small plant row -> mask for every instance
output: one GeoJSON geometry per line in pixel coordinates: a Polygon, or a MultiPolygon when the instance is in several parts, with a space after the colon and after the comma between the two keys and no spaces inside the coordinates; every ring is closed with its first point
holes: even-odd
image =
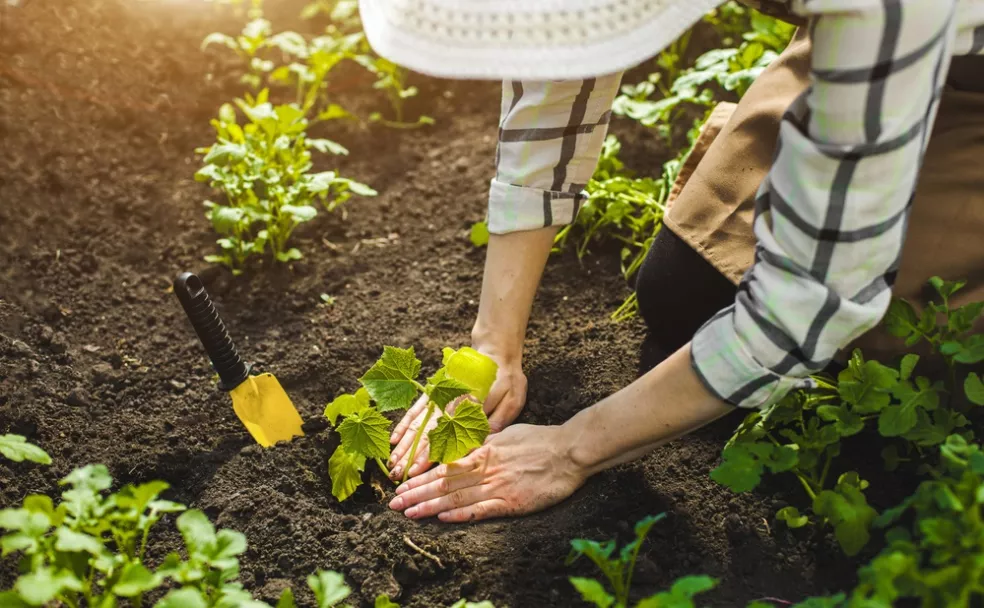
{"type": "Polygon", "coordinates": [[[427,408],[424,421],[418,428],[412,444],[408,462],[413,462],[424,430],[434,414],[439,417],[436,427],[428,433],[430,458],[432,462],[449,463],[461,458],[483,444],[490,431],[490,426],[482,405],[496,377],[497,365],[492,359],[468,347],[457,350],[445,348],[441,367],[422,384],[417,380],[422,366],[412,348],[404,349],[386,346],[381,357],[360,379],[362,386],[355,393],[340,395],[326,407],[324,414],[340,435],[341,441],[329,460],[329,472],[332,482],[332,493],[340,502],[350,497],[362,483],[362,475],[367,461],[374,460],[385,475],[390,475],[384,463],[390,456],[390,421],[382,413],[408,409],[421,394],[426,396],[427,408]]]}
{"type": "Polygon", "coordinates": [[[195,151],[203,156],[203,166],[196,174],[196,180],[205,182],[224,196],[224,201],[205,201],[206,215],[218,235],[219,253],[205,257],[207,261],[227,266],[237,275],[242,273],[251,259],[266,257],[281,263],[301,259],[302,251],[287,244],[296,227],[313,219],[319,211],[314,199],[320,199],[328,211],[339,209],[352,195],[375,196],[377,191],[364,184],[342,177],[336,170],[311,173],[314,165],[312,151],[333,156],[348,156],[348,149],[329,139],[307,137],[309,129],[323,122],[357,118],[335,101],[334,77],[343,62],[360,66],[375,76],[374,88],[383,91],[395,112],[391,120],[376,111],[368,120],[403,129],[433,123],[426,115],[411,124],[403,122],[404,101],[418,92],[406,83],[407,72],[371,52],[358,19],[357,2],[345,0],[333,3],[315,2],[304,10],[306,19],[324,13],[331,19],[323,34],[310,39],[292,30],[274,34],[270,22],[262,17],[262,2],[253,0],[250,10],[251,19],[237,36],[214,32],[203,39],[202,48],[218,45],[233,51],[242,63],[241,82],[251,90],[235,103],[245,119],[241,125],[235,107],[225,103],[213,123],[217,141],[195,151]],[[271,102],[271,94],[282,102],[271,102]]]}
{"type": "MultiPolygon", "coordinates": [[[[114,483],[106,466],[99,464],[78,468],[59,482],[66,488],[57,504],[47,495],[28,495],[19,508],[0,509],[0,550],[3,558],[18,553],[20,574],[11,589],[0,591],[0,604],[3,608],[66,607],[115,607],[121,599],[139,608],[148,594],[161,589],[167,592],[153,604],[155,608],[272,608],[269,604],[257,600],[239,582],[239,557],[247,550],[247,540],[241,533],[226,529],[217,530],[203,512],[160,497],[169,486],[163,480],[125,486],[116,493],[107,493],[114,483]],[[174,521],[183,541],[183,551],[169,554],[155,569],[144,558],[152,530],[163,518],[179,513],[174,521]]],[[[339,572],[320,570],[309,576],[307,583],[314,596],[317,608],[352,608],[344,602],[352,592],[339,572]]],[[[0,455],[15,462],[52,463],[48,454],[19,435],[0,435],[0,455]]],[[[289,587],[281,593],[275,608],[295,608],[296,602],[289,587]]],[[[462,599],[449,608],[494,608],[490,602],[473,603],[462,599]]],[[[400,608],[398,604],[381,594],[375,601],[376,608],[400,608]]]]}

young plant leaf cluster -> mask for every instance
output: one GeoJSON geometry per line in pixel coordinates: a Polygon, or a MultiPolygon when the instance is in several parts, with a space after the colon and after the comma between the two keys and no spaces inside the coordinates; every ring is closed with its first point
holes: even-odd
{"type": "Polygon", "coordinates": [[[434,123],[431,118],[422,115],[413,123],[404,122],[404,101],[417,95],[417,88],[407,83],[408,71],[373,53],[363,32],[356,2],[349,0],[318,0],[306,6],[300,15],[307,20],[326,16],[329,21],[323,33],[313,37],[289,30],[274,34],[271,23],[258,14],[244,26],[242,32],[236,36],[215,32],[203,39],[202,49],[218,44],[232,51],[241,59],[244,71],[240,81],[255,91],[264,86],[283,85],[296,94],[296,102],[312,121],[341,117],[356,118],[335,102],[335,89],[332,85],[335,69],[345,61],[359,66],[375,78],[372,88],[383,92],[393,111],[394,119],[386,119],[379,111],[370,115],[368,120],[400,128],[414,127],[434,123]]]}
{"type": "Polygon", "coordinates": [[[302,110],[295,104],[274,105],[269,101],[268,90],[264,88],[255,98],[248,94],[235,102],[247,121],[241,126],[234,108],[227,104],[222,107],[218,118],[211,121],[217,136],[216,144],[195,151],[204,155],[204,166],[195,174],[196,180],[205,182],[225,195],[224,204],[206,200],[207,217],[221,237],[217,242],[221,250],[220,254],[208,256],[205,260],[226,265],[237,274],[242,272],[250,258],[269,254],[276,262],[286,262],[303,257],[299,250],[287,244],[297,226],[313,219],[317,214],[316,202],[331,212],[354,195],[373,196],[376,192],[364,184],[343,177],[334,171],[312,172],[312,150],[340,155],[346,155],[348,150],[331,140],[309,138],[306,133],[308,122],[302,110]]]}
{"type": "MultiPolygon", "coordinates": [[[[633,85],[623,85],[622,92],[613,105],[613,112],[617,115],[629,117],[647,126],[656,128],[669,141],[672,134],[672,125],[686,107],[710,108],[715,104],[717,95],[714,86],[742,97],[756,77],[772,62],[791,40],[796,27],[752,10],[747,22],[751,29],[742,33],[743,42],[737,47],[713,49],[701,55],[690,69],[679,70],[680,58],[687,49],[671,47],[658,57],[657,64],[663,71],[652,73],[646,81],[633,85]],[[659,99],[652,99],[653,94],[659,94],[659,99]]],[[[709,17],[720,26],[728,16],[745,23],[744,13],[723,12],[709,17]]],[[[687,42],[689,37],[680,40],[687,42]]]]}
{"type": "MultiPolygon", "coordinates": [[[[639,551],[653,526],[665,517],[665,513],[643,518],[634,527],[635,539],[618,550],[615,540],[601,542],[583,539],[571,540],[572,549],[566,564],[571,565],[581,557],[586,557],[594,563],[603,574],[604,580],[572,576],[569,580],[585,601],[600,608],[625,608],[629,606],[632,579],[639,551]]],[[[716,580],[706,576],[689,576],[677,580],[670,589],[641,600],[635,604],[635,608],[694,608],[694,596],[712,589],[716,584],[716,580]]]]}
{"type": "Polygon", "coordinates": [[[418,428],[410,453],[410,462],[414,458],[424,429],[435,413],[440,416],[436,427],[428,433],[431,461],[446,463],[456,460],[482,445],[491,430],[482,405],[496,376],[497,366],[494,361],[471,348],[444,349],[442,366],[422,385],[418,380],[422,362],[416,358],[413,348],[404,349],[386,346],[380,359],[360,378],[361,388],[354,393],[339,396],[327,406],[324,413],[341,437],[341,442],[329,459],[329,473],[332,480],[332,493],[339,500],[348,499],[362,483],[362,474],[367,460],[374,460],[383,471],[388,474],[384,462],[390,456],[389,429],[391,422],[382,413],[408,409],[421,394],[426,395],[428,402],[424,423],[418,428]]]}
{"type": "MultiPolygon", "coordinates": [[[[768,409],[748,414],[722,452],[722,464],[710,473],[713,479],[739,493],[757,488],[765,472],[794,474],[810,498],[812,514],[833,527],[836,538],[847,555],[855,555],[867,544],[877,512],[867,502],[864,492],[869,483],[850,470],[839,475],[834,483],[831,472],[841,451],[842,441],[868,430],[886,442],[882,454],[886,469],[893,472],[903,462],[919,460],[924,450],[940,445],[954,434],[968,440],[973,438],[972,426],[953,394],[965,393],[969,404],[980,404],[973,372],[961,387],[953,380],[948,384],[916,374],[920,356],[909,353],[893,366],[866,359],[857,350],[835,380],[818,376],[813,379],[817,388],[794,392],[768,409]]],[[[925,339],[945,358],[955,379],[956,364],[980,362],[974,350],[980,335],[971,332],[974,323],[984,310],[984,303],[974,303],[952,309],[948,298],[963,285],[934,278],[929,282],[941,298],[919,316],[909,304],[896,299],[884,321],[887,329],[913,345],[925,339]]],[[[811,518],[794,507],[785,507],[776,516],[794,529],[808,524],[811,518]]]]}
{"type": "Polygon", "coordinates": [[[243,599],[253,600],[235,580],[238,574],[237,556],[245,550],[246,544],[241,534],[228,530],[216,531],[200,511],[187,511],[183,505],[159,498],[168,485],[160,481],[125,487],[116,493],[106,494],[113,481],[104,465],[90,465],[75,470],[60,482],[66,488],[57,507],[49,496],[31,495],[25,498],[21,507],[0,510],[0,529],[7,530],[0,540],[3,557],[19,552],[21,573],[11,590],[0,592],[0,604],[14,608],[48,605],[54,602],[67,606],[114,606],[119,598],[126,598],[135,606],[141,606],[144,595],[169,581],[178,586],[155,605],[161,608],[247,605],[243,599]],[[183,512],[176,522],[187,547],[187,560],[176,554],[168,556],[159,568],[152,570],[143,562],[150,531],[165,515],[183,512]]]}

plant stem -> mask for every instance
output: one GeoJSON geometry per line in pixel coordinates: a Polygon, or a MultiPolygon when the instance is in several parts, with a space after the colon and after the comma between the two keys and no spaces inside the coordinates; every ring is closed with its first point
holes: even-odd
{"type": "Polygon", "coordinates": [[[429,401],[427,411],[423,421],[418,429],[407,460],[406,468],[403,473],[402,482],[407,482],[409,471],[414,461],[420,440],[427,425],[435,410],[435,405],[433,401],[429,401]]]}
{"type": "Polygon", "coordinates": [[[375,460],[377,464],[387,478],[390,476],[390,472],[383,462],[380,458],[376,457],[375,460]]]}
{"type": "Polygon", "coordinates": [[[796,475],[799,480],[812,501],[816,499],[816,495],[806,479],[801,473],[797,472],[796,475]]]}
{"type": "Polygon", "coordinates": [[[832,457],[828,451],[826,458],[826,461],[823,468],[819,481],[818,486],[822,489],[825,485],[825,481],[832,461],[832,457]]]}

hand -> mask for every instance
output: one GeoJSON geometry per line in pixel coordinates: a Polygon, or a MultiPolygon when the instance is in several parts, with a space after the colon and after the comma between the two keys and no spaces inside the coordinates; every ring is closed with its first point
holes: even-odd
{"type": "MultiPolygon", "coordinates": [[[[488,417],[492,433],[497,433],[513,422],[521,412],[525,404],[527,389],[527,379],[522,370],[521,357],[502,357],[480,346],[475,349],[496,361],[498,368],[497,376],[483,405],[483,409],[488,417]]],[[[427,407],[427,396],[422,396],[406,413],[391,435],[391,444],[395,445],[391,453],[389,464],[391,471],[391,479],[397,480],[402,478],[417,430],[423,422],[427,407]]],[[[436,412],[431,418],[421,437],[413,463],[410,463],[409,476],[417,475],[430,468],[428,432],[436,427],[440,412],[436,412]]],[[[453,413],[456,403],[451,403],[447,408],[448,413],[453,413]]]]}
{"type": "Polygon", "coordinates": [[[396,497],[390,502],[390,508],[404,512],[410,519],[420,519],[437,515],[443,522],[463,522],[536,512],[558,503],[567,498],[584,483],[588,473],[569,458],[570,442],[563,426],[515,425],[489,438],[484,445],[457,462],[440,466],[399,486],[396,497]]]}

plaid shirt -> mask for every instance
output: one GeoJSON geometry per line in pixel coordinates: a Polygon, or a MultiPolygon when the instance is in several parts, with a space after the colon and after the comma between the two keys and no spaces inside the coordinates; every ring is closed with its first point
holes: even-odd
{"type": "MultiPolygon", "coordinates": [[[[765,407],[805,381],[806,376],[824,368],[837,351],[877,324],[887,308],[899,262],[916,181],[952,55],[984,54],[984,0],[793,0],[792,9],[810,21],[813,48],[811,85],[783,116],[775,162],[757,194],[754,230],[758,241],[754,263],[739,285],[735,304],[719,312],[699,330],[692,340],[693,366],[705,385],[723,400],[742,407],[765,407]]],[[[597,163],[621,73],[581,81],[504,83],[496,175],[491,185],[488,216],[489,231],[498,234],[572,223],[578,212],[583,190],[597,163]]]]}

